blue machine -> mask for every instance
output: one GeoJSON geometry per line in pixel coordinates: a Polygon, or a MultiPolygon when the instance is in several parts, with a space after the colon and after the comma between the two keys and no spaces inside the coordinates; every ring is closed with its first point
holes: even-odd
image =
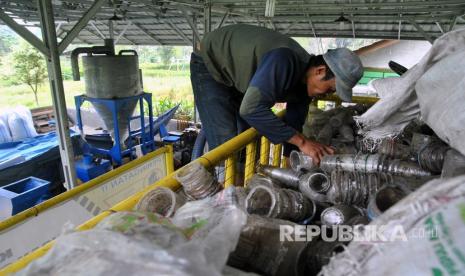
{"type": "Polygon", "coordinates": [[[23,179],[7,185],[0,188],[0,196],[1,200],[10,201],[13,209],[11,215],[14,215],[20,212],[36,205],[42,201],[44,197],[48,194],[50,182],[34,177],[29,177],[24,179],[23,179]]]}
{"type": "Polygon", "coordinates": [[[84,154],[83,157],[75,162],[77,176],[81,181],[86,182],[103,174],[111,170],[112,166],[109,160],[101,159],[94,159],[92,155],[84,154]]]}
{"type": "Polygon", "coordinates": [[[146,125],[144,113],[144,100],[148,106],[148,113],[149,122],[153,122],[152,99],[152,93],[143,93],[139,95],[122,98],[110,99],[94,98],[83,95],[75,96],[75,101],[77,116],[77,123],[82,135],[83,133],[83,127],[81,115],[81,106],[86,101],[96,104],[102,105],[111,112],[112,120],[114,131],[114,141],[113,146],[109,149],[98,148],[87,144],[90,153],[102,155],[113,161],[118,166],[122,164],[123,157],[127,156],[133,159],[135,151],[135,146],[133,142],[136,138],[140,138],[140,144],[143,155],[155,149],[153,124],[149,123],[147,127],[146,125]],[[126,149],[123,149],[122,145],[124,141],[121,141],[120,132],[120,127],[118,123],[118,114],[124,114],[124,112],[120,112],[126,105],[132,103],[137,100],[140,115],[136,116],[129,115],[128,120],[128,124],[129,142],[126,149]],[[140,119],[141,128],[135,131],[130,130],[130,121],[140,119]]]}

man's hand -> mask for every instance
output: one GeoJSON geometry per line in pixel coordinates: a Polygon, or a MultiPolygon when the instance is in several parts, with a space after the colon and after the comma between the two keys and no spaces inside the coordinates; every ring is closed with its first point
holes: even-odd
{"type": "Polygon", "coordinates": [[[309,156],[313,159],[314,163],[319,165],[321,160],[324,155],[330,155],[334,154],[334,150],[332,147],[313,141],[306,139],[302,134],[298,133],[292,137],[287,141],[290,143],[295,145],[305,154],[309,156]]]}

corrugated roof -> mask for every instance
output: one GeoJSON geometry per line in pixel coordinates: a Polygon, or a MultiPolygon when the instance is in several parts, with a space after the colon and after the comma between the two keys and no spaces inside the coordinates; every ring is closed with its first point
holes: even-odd
{"type": "MultiPolygon", "coordinates": [[[[465,0],[345,0],[341,1],[331,0],[290,1],[278,0],[268,0],[269,4],[275,2],[273,17],[265,17],[266,0],[257,1],[229,0],[133,0],[129,1],[117,0],[110,0],[104,4],[93,18],[75,39],[73,43],[101,44],[103,37],[109,37],[108,20],[115,15],[119,20],[114,22],[115,38],[119,37],[118,44],[154,45],[192,45],[193,33],[191,25],[195,26],[202,37],[204,30],[203,24],[205,7],[211,6],[211,25],[214,30],[219,24],[226,25],[239,23],[254,24],[274,29],[291,36],[302,37],[345,37],[395,39],[416,39],[435,38],[452,29],[465,26],[465,21],[462,17],[465,13],[465,0]],[[334,21],[342,16],[347,20],[342,23],[334,21]],[[197,24],[188,24],[193,21],[194,16],[197,24]]],[[[69,0],[65,1],[53,0],[55,21],[57,22],[58,36],[63,38],[94,2],[89,0],[69,0]]],[[[24,20],[26,25],[39,25],[39,18],[35,0],[10,0],[0,2],[0,8],[11,17],[24,20]]]]}

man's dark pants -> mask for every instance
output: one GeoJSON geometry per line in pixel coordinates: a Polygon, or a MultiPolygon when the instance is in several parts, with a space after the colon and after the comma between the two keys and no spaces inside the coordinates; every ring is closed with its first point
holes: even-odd
{"type": "Polygon", "coordinates": [[[192,52],[190,66],[191,79],[193,90],[195,103],[199,113],[202,124],[202,129],[204,130],[210,150],[222,144],[248,128],[247,123],[239,116],[239,110],[243,95],[233,87],[229,87],[215,80],[208,71],[200,55],[192,52]]]}

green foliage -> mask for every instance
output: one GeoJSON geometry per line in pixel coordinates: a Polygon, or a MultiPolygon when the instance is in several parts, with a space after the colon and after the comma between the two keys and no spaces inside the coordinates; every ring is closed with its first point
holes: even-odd
{"type": "Polygon", "coordinates": [[[5,26],[0,26],[0,56],[4,56],[12,52],[13,51],[13,47],[17,44],[19,39],[18,38],[16,34],[9,28],[5,26]]]}
{"type": "Polygon", "coordinates": [[[151,63],[147,63],[149,64],[141,64],[140,67],[143,71],[143,75],[149,77],[164,77],[185,76],[190,76],[189,65],[188,63],[178,65],[177,69],[175,65],[171,70],[168,70],[169,66],[170,65],[166,65],[151,63]],[[180,70],[175,70],[178,69],[180,70]]]}
{"type": "Polygon", "coordinates": [[[174,107],[177,103],[170,97],[163,97],[163,98],[156,100],[154,105],[156,117],[161,115],[170,109],[174,107]]]}
{"type": "Polygon", "coordinates": [[[187,100],[183,100],[177,101],[172,99],[174,98],[167,96],[155,101],[154,103],[155,115],[158,116],[162,115],[164,113],[172,108],[178,104],[180,104],[180,105],[174,117],[174,118],[178,119],[187,120],[192,120],[194,115],[194,103],[191,101],[187,100]]]}
{"type": "Polygon", "coordinates": [[[19,47],[14,50],[13,54],[14,68],[15,72],[15,76],[19,82],[27,84],[33,92],[37,106],[39,106],[38,97],[37,95],[38,87],[44,82],[47,75],[45,60],[41,53],[27,43],[21,43],[19,47]]]}
{"type": "Polygon", "coordinates": [[[161,46],[163,47],[158,47],[158,54],[160,57],[162,62],[165,66],[169,64],[171,60],[175,55],[175,50],[173,46],[161,46]]]}
{"type": "Polygon", "coordinates": [[[180,102],[180,106],[177,111],[175,117],[175,118],[185,120],[193,120],[194,116],[195,109],[193,101],[185,100],[181,100],[180,102]]]}

